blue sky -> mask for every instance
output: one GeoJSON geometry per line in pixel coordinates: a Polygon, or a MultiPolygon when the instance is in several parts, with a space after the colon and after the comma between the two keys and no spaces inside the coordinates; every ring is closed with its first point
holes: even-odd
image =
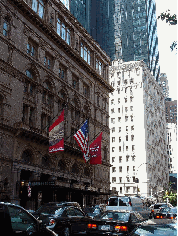
{"type": "MultiPolygon", "coordinates": [[[[177,24],[176,26],[170,25],[165,21],[157,20],[158,34],[158,42],[159,56],[159,60],[161,71],[161,73],[165,73],[167,74],[169,89],[169,95],[172,99],[173,100],[177,100],[177,55],[176,51],[171,52],[170,47],[172,43],[172,42],[177,40],[177,24]]],[[[177,14],[177,0],[156,0],[156,9],[157,17],[161,12],[165,12],[169,9],[171,14],[177,14]]]]}

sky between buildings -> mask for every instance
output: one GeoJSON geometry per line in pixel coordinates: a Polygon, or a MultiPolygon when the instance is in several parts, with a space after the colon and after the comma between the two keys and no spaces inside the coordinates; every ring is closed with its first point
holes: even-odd
{"type": "MultiPolygon", "coordinates": [[[[165,73],[167,74],[169,89],[169,95],[172,99],[173,100],[177,100],[177,54],[175,49],[172,53],[170,47],[173,41],[177,41],[177,25],[170,25],[165,21],[157,20],[158,41],[159,55],[160,68],[161,73],[165,73]]],[[[177,14],[177,0],[156,0],[156,12],[157,16],[169,9],[171,14],[177,14]]]]}

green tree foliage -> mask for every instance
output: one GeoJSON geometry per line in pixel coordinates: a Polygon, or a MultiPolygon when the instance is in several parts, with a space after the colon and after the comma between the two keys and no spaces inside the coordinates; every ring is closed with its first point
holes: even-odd
{"type": "MultiPolygon", "coordinates": [[[[171,15],[169,11],[171,10],[168,10],[168,11],[161,13],[158,17],[159,20],[160,18],[163,22],[165,19],[167,24],[168,23],[171,25],[177,25],[177,15],[175,14],[171,15]]],[[[170,47],[172,52],[175,48],[177,51],[177,41],[174,41],[170,47]]]]}
{"type": "Polygon", "coordinates": [[[165,189],[165,192],[163,198],[166,202],[167,198],[169,202],[170,203],[174,206],[177,206],[177,193],[173,193],[172,188],[172,184],[173,183],[169,182],[169,185],[167,189],[165,189]]]}

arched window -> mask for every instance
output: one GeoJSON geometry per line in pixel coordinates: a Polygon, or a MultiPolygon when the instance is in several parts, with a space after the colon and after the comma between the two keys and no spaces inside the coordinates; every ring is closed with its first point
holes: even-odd
{"type": "Polygon", "coordinates": [[[0,93],[0,117],[4,116],[3,115],[3,97],[0,93]]]}
{"type": "Polygon", "coordinates": [[[42,165],[48,167],[49,167],[51,163],[50,158],[48,155],[46,155],[42,157],[42,165]]]}
{"type": "Polygon", "coordinates": [[[44,16],[44,2],[41,0],[32,0],[32,8],[43,20],[44,16]]]}
{"type": "Polygon", "coordinates": [[[25,150],[22,154],[22,161],[27,164],[28,163],[32,163],[33,160],[32,153],[30,150],[25,150]]]}

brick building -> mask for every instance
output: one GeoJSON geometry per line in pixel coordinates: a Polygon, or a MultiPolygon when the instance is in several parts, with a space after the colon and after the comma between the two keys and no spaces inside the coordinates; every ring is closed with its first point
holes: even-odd
{"type": "Polygon", "coordinates": [[[109,93],[114,89],[109,85],[108,76],[108,67],[111,61],[106,54],[74,17],[60,1],[26,0],[5,0],[0,2],[0,68],[1,72],[0,79],[0,167],[0,201],[7,200],[21,205],[27,208],[36,209],[42,202],[55,201],[78,201],[82,206],[106,201],[110,186],[109,173],[109,115],[108,108],[109,93]],[[102,164],[94,166],[84,162],[83,156],[77,144],[72,136],[86,119],[89,118],[90,142],[102,131],[103,135],[102,146],[102,164]],[[48,153],[48,127],[60,113],[64,108],[65,120],[65,151],[52,154],[48,153]]]}

